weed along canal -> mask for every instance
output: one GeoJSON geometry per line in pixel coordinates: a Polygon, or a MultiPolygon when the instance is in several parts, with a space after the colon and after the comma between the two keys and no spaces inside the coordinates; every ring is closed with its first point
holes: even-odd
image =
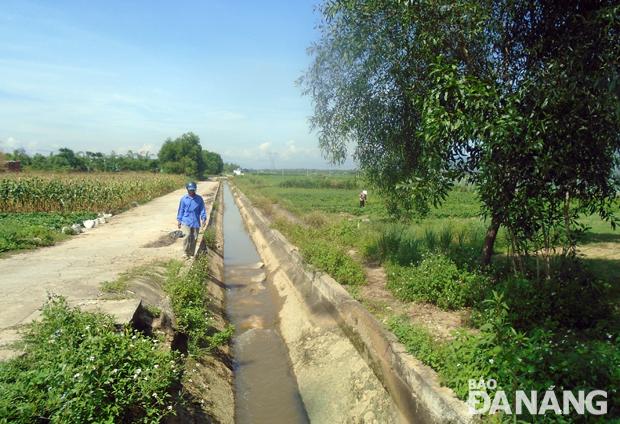
{"type": "Polygon", "coordinates": [[[224,195],[224,231],[225,247],[224,251],[225,281],[227,288],[227,314],[231,323],[235,325],[235,335],[233,341],[234,369],[235,373],[235,395],[237,423],[243,424],[250,423],[309,423],[284,344],[276,328],[277,312],[266,283],[266,275],[256,249],[243,223],[241,215],[233,199],[227,184],[225,182],[224,195]]]}

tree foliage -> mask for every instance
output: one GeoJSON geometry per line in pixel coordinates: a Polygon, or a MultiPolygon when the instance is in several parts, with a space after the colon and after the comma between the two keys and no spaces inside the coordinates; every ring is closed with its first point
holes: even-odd
{"type": "Polygon", "coordinates": [[[224,163],[221,157],[218,153],[203,150],[202,153],[204,161],[206,166],[205,170],[205,174],[212,174],[210,175],[220,174],[224,169],[224,163]]]}
{"type": "Polygon", "coordinates": [[[616,189],[611,176],[618,163],[616,154],[620,148],[617,78],[620,61],[619,7],[615,1],[578,0],[567,2],[524,0],[433,1],[331,0],[318,7],[323,16],[320,41],[309,49],[315,60],[300,81],[306,95],[311,95],[315,106],[310,126],[319,131],[320,148],[333,163],[343,162],[353,144],[353,155],[367,177],[396,203],[405,199],[420,211],[444,198],[454,178],[466,177],[477,185],[490,224],[482,260],[488,264],[499,225],[507,227],[516,254],[546,249],[547,257],[555,242],[574,246],[574,220],[579,212],[598,213],[605,219],[612,219],[611,208],[616,189]]]}
{"type": "Polygon", "coordinates": [[[169,138],[164,142],[158,154],[158,157],[162,165],[164,172],[168,173],[181,174],[196,176],[202,175],[206,168],[199,136],[191,132],[187,132],[173,141],[169,138]]]}
{"type": "Polygon", "coordinates": [[[38,153],[33,156],[29,156],[23,148],[13,150],[13,154],[6,154],[7,159],[20,161],[23,169],[27,169],[62,172],[120,172],[125,171],[148,172],[160,172],[159,161],[151,156],[148,151],[145,154],[128,152],[124,155],[118,155],[114,152],[108,155],[98,152],[75,152],[68,148],[60,148],[58,154],[51,153],[48,157],[38,153]]]}

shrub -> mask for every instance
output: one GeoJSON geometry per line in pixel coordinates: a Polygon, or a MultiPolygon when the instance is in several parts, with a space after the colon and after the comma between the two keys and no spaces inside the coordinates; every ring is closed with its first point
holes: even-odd
{"type": "Polygon", "coordinates": [[[388,280],[387,288],[391,290],[397,298],[406,301],[416,301],[429,302],[437,305],[440,309],[452,310],[474,305],[475,301],[479,299],[487,282],[485,277],[481,275],[459,270],[453,261],[443,255],[427,253],[416,266],[404,267],[395,264],[387,267],[388,280]]]}
{"type": "Polygon", "coordinates": [[[68,422],[97,423],[157,421],[171,412],[174,400],[169,390],[178,380],[177,355],[173,352],[164,352],[158,348],[158,340],[147,337],[128,328],[116,330],[113,319],[102,314],[81,313],[79,309],[70,309],[63,297],[52,297],[42,308],[42,321],[34,323],[24,338],[24,355],[0,363],[0,422],[28,423],[39,422],[68,422]]]}
{"type": "Polygon", "coordinates": [[[188,336],[188,349],[192,354],[204,349],[209,349],[221,345],[223,338],[227,340],[232,335],[233,325],[220,334],[212,327],[211,314],[208,309],[210,300],[207,296],[205,284],[210,275],[210,269],[209,258],[205,255],[200,255],[195,261],[188,273],[184,275],[179,275],[180,265],[171,261],[169,265],[170,273],[163,289],[170,295],[174,312],[176,317],[178,330],[188,336]]]}
{"type": "Polygon", "coordinates": [[[314,265],[319,269],[326,272],[341,284],[356,285],[360,285],[366,283],[366,278],[365,273],[361,265],[353,260],[352,258],[337,247],[327,242],[315,240],[305,242],[300,248],[301,254],[306,260],[314,265]]]}
{"type": "Polygon", "coordinates": [[[533,281],[511,276],[500,280],[494,289],[506,293],[506,302],[509,308],[510,321],[516,328],[527,331],[535,327],[542,327],[554,331],[560,328],[583,330],[595,327],[601,319],[610,319],[612,313],[611,306],[606,300],[609,285],[599,280],[583,263],[573,260],[566,260],[556,265],[550,280],[533,281]]]}
{"type": "Polygon", "coordinates": [[[209,249],[213,250],[217,250],[217,237],[214,228],[208,228],[204,231],[203,238],[205,244],[209,249]]]}
{"type": "Polygon", "coordinates": [[[620,384],[620,351],[618,347],[620,336],[617,332],[607,333],[601,339],[584,342],[572,333],[555,334],[546,330],[536,329],[528,333],[519,333],[512,328],[504,295],[494,292],[491,299],[485,301],[484,325],[480,326],[480,335],[470,334],[465,330],[460,329],[452,333],[453,339],[443,343],[426,328],[418,325],[410,325],[405,315],[388,320],[388,328],[396,334],[408,351],[438,372],[440,380],[454,391],[461,399],[466,399],[469,391],[468,379],[495,379],[499,385],[495,390],[485,389],[491,395],[497,390],[504,390],[510,405],[514,406],[515,392],[521,390],[527,393],[531,390],[537,390],[539,395],[549,390],[555,391],[557,399],[561,399],[564,391],[572,391],[575,396],[577,391],[605,390],[608,394],[608,414],[600,417],[571,414],[567,416],[548,414],[535,417],[525,414],[515,418],[531,422],[550,423],[592,423],[615,422],[620,416],[620,392],[616,389],[620,384]]]}

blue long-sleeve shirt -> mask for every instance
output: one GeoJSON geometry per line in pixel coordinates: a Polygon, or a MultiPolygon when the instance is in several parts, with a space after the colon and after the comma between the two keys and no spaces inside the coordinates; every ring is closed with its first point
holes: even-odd
{"type": "Polygon", "coordinates": [[[202,197],[196,194],[192,198],[187,194],[181,198],[177,216],[177,221],[192,228],[200,228],[201,224],[200,220],[206,221],[206,210],[204,201],[202,197]]]}

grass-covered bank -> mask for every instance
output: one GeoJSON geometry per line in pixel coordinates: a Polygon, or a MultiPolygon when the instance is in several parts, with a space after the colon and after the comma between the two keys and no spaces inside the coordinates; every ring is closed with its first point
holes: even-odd
{"type": "MultiPolygon", "coordinates": [[[[486,227],[479,219],[471,217],[472,210],[479,209],[474,191],[466,187],[455,190],[441,208],[435,211],[425,220],[395,223],[390,221],[387,209],[381,212],[383,200],[371,197],[371,207],[360,208],[356,201],[357,190],[348,189],[343,196],[340,188],[331,191],[331,197],[320,188],[283,186],[272,177],[234,178],[233,180],[255,205],[274,218],[272,224],[297,245],[307,261],[315,261],[313,255],[304,253],[307,247],[317,244],[330,247],[318,255],[315,265],[346,254],[359,263],[381,263],[387,274],[387,288],[406,305],[417,308],[429,303],[463,315],[462,328],[455,330],[450,337],[441,337],[432,326],[420,321],[412,322],[408,316],[393,316],[388,325],[410,352],[438,371],[443,383],[454,390],[463,399],[467,399],[470,379],[496,380],[499,387],[485,389],[492,396],[503,389],[514,412],[515,392],[539,391],[539,406],[546,391],[553,391],[561,402],[564,390],[577,396],[579,391],[603,390],[607,393],[607,413],[602,416],[577,414],[573,406],[567,415],[553,413],[551,409],[542,415],[523,414],[517,417],[499,414],[484,417],[491,422],[541,422],[549,423],[612,422],[619,419],[620,358],[617,352],[620,336],[617,299],[613,290],[620,280],[618,274],[603,274],[579,257],[562,256],[560,250],[549,258],[549,279],[541,269],[541,258],[536,255],[516,259],[507,253],[511,242],[505,234],[500,234],[492,267],[481,270],[478,262],[486,227]],[[273,201],[292,212],[299,211],[306,225],[294,225],[277,218],[277,209],[272,206],[273,201]],[[289,199],[296,199],[297,204],[292,208],[289,199]],[[361,221],[361,216],[369,218],[370,222],[361,221]]],[[[333,277],[347,269],[335,261],[330,261],[334,266],[330,273],[333,277]]],[[[598,234],[614,233],[601,227],[598,234]]],[[[382,308],[382,314],[389,317],[388,308],[382,308]]],[[[373,299],[362,299],[370,305],[373,299]]]]}
{"type": "Polygon", "coordinates": [[[216,354],[219,346],[226,344],[232,332],[232,327],[220,332],[212,326],[213,315],[209,308],[210,298],[205,287],[210,274],[209,257],[201,256],[186,273],[181,272],[183,263],[174,261],[156,265],[166,269],[160,282],[170,296],[177,321],[177,331],[187,336],[187,352],[172,351],[166,344],[164,336],[155,332],[140,332],[129,326],[116,327],[113,318],[97,313],[83,313],[77,308],[70,308],[63,298],[53,297],[44,305],[42,321],[31,324],[21,343],[22,355],[0,364],[0,423],[65,422],[119,423],[158,422],[164,417],[192,405],[199,409],[206,400],[191,395],[187,387],[191,382],[196,363],[206,356],[216,354]]]}

